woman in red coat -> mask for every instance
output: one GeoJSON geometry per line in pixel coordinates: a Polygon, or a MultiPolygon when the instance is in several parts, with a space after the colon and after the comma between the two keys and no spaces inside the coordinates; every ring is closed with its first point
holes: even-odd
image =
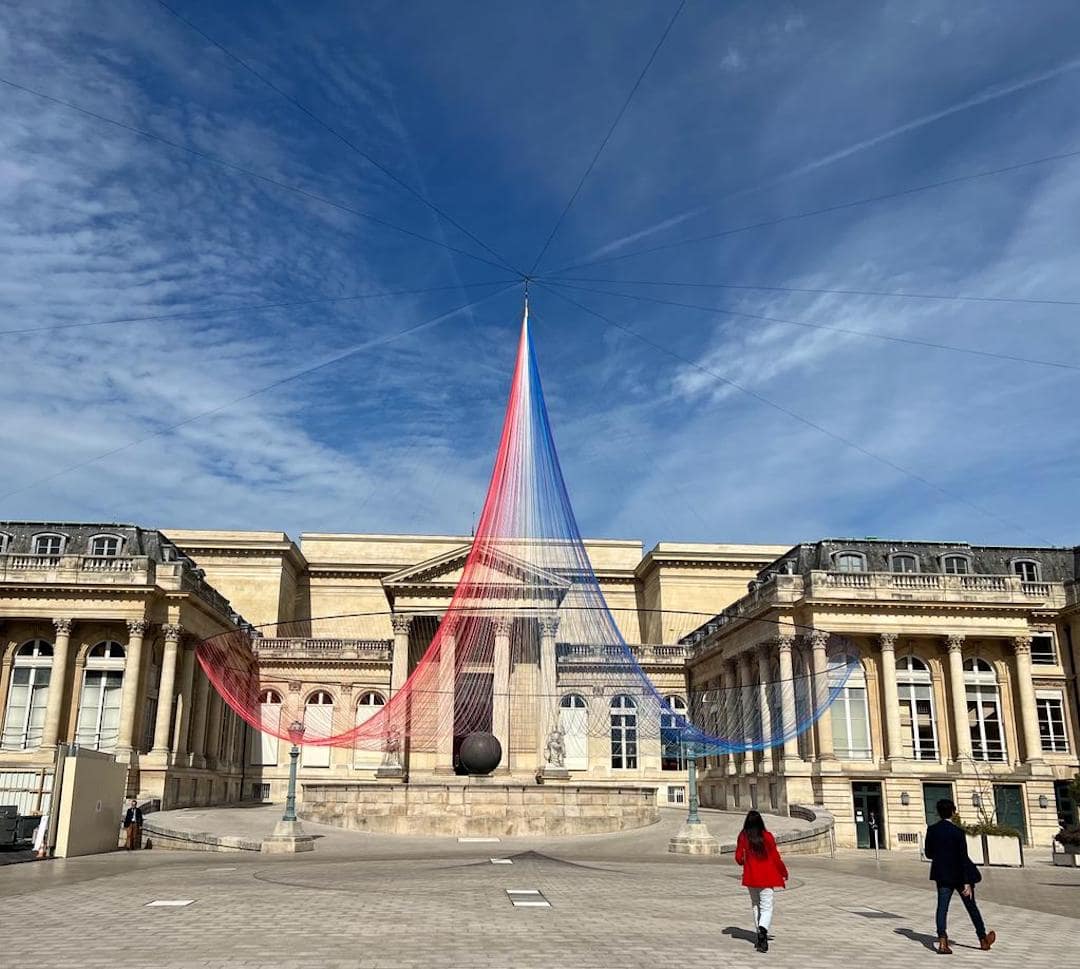
{"type": "Polygon", "coordinates": [[[774,889],[785,887],[788,871],[779,853],[773,836],[767,831],[761,813],[752,809],[747,815],[736,845],[735,860],[743,869],[742,884],[749,889],[757,934],[756,950],[760,952],[768,952],[768,932],[772,919],[774,889]]]}

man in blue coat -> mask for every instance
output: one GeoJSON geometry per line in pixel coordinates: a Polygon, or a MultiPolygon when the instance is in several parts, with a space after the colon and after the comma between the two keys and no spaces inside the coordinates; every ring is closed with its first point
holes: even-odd
{"type": "Polygon", "coordinates": [[[947,935],[947,916],[952,894],[958,891],[975,928],[982,950],[989,950],[996,940],[996,932],[987,932],[980,912],[975,902],[974,886],[982,877],[968,855],[965,832],[951,820],[955,814],[955,804],[950,800],[944,799],[937,802],[936,807],[940,820],[927,828],[924,846],[924,855],[931,860],[930,880],[936,883],[938,895],[936,916],[938,941],[937,951],[942,954],[952,954],[947,935]]]}

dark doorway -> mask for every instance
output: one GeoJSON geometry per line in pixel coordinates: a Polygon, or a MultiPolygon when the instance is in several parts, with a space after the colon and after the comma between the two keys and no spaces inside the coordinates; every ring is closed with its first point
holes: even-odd
{"type": "Polygon", "coordinates": [[[1054,787],[1055,799],[1059,825],[1064,828],[1076,824],[1078,820],[1077,804],[1070,791],[1071,781],[1054,781],[1054,787]]]}
{"type": "Polygon", "coordinates": [[[997,823],[1012,828],[1020,832],[1023,843],[1027,845],[1025,816],[1023,804],[1022,788],[1018,785],[1010,785],[996,784],[993,788],[997,823]]]}
{"type": "Polygon", "coordinates": [[[489,673],[460,673],[457,679],[455,694],[453,757],[455,773],[465,773],[458,764],[458,755],[460,746],[465,737],[478,732],[492,732],[492,701],[493,675],[489,673]]]}
{"type": "Polygon", "coordinates": [[[951,784],[923,783],[923,795],[925,819],[928,826],[933,824],[940,820],[936,809],[937,801],[942,800],[953,800],[953,790],[951,784]]]}
{"type": "Polygon", "coordinates": [[[883,824],[883,804],[881,784],[877,782],[853,782],[852,786],[857,842],[858,848],[886,847],[883,824]]]}

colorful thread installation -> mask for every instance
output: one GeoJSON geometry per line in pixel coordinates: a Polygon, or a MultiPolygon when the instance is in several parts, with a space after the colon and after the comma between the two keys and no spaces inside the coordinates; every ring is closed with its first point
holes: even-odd
{"type": "MultiPolygon", "coordinates": [[[[684,688],[659,691],[646,673],[616,620],[633,636],[639,609],[609,609],[578,529],[558,459],[531,339],[527,303],[501,438],[483,510],[448,607],[422,655],[411,657],[408,677],[399,658],[389,695],[334,700],[327,693],[303,696],[261,676],[257,643],[266,630],[237,630],[202,642],[196,651],[199,662],[220,695],[239,716],[266,735],[289,739],[289,724],[302,721],[304,746],[341,746],[389,753],[430,751],[448,765],[463,738],[475,732],[493,732],[503,745],[503,768],[552,760],[550,744],[556,731],[568,765],[586,766],[588,737],[610,738],[613,766],[638,766],[638,740],[659,736],[662,758],[734,753],[772,748],[806,731],[837,697],[858,662],[842,637],[818,630],[785,628],[801,634],[792,651],[791,675],[783,675],[775,656],[758,653],[717,687],[687,695],[684,688]]],[[[318,620],[358,650],[356,658],[386,660],[386,613],[318,620]]],[[[312,621],[280,624],[270,630],[278,639],[308,636],[312,621]]],[[[422,648],[423,630],[437,621],[429,617],[414,619],[412,652],[422,648]]]]}

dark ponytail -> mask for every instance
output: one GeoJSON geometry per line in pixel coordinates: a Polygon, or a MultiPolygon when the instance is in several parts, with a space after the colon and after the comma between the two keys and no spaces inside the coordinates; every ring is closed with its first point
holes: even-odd
{"type": "Polygon", "coordinates": [[[766,831],[765,823],[760,813],[754,809],[747,813],[743,828],[743,832],[746,836],[750,852],[758,857],[764,858],[767,854],[764,836],[766,831]]]}

